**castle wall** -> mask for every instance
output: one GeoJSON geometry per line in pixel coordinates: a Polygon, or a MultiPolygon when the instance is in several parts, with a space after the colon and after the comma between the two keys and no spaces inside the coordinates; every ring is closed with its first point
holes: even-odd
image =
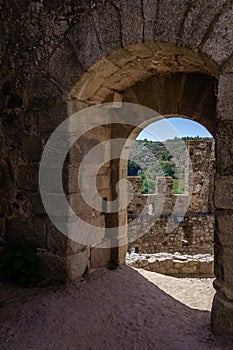
{"type": "Polygon", "coordinates": [[[187,254],[192,254],[205,253],[213,254],[214,230],[214,224],[215,220],[213,206],[213,200],[214,160],[212,156],[213,145],[211,141],[204,141],[196,140],[187,142],[187,158],[190,162],[186,162],[186,189],[190,190],[192,185],[192,192],[176,195],[172,193],[173,182],[171,177],[158,177],[156,183],[156,193],[149,195],[141,193],[141,177],[128,177],[135,194],[128,206],[129,242],[129,251],[134,247],[138,253],[150,253],[165,252],[172,253],[177,252],[187,254]],[[192,172],[188,169],[192,165],[192,172]],[[143,209],[143,214],[139,216],[143,209]],[[187,206],[187,210],[183,209],[187,206]]]}

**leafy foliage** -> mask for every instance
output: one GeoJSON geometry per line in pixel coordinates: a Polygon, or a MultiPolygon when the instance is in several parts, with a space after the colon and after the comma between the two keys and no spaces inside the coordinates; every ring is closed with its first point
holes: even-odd
{"type": "Polygon", "coordinates": [[[140,167],[133,161],[129,160],[128,165],[128,176],[137,176],[140,169],[140,167]]]}
{"type": "Polygon", "coordinates": [[[0,265],[3,276],[7,280],[12,281],[20,285],[27,287],[37,284],[40,280],[39,267],[40,260],[36,253],[36,249],[30,242],[21,241],[10,249],[3,257],[2,263],[0,265]]]}
{"type": "MultiPolygon", "coordinates": [[[[155,180],[157,176],[170,176],[174,179],[173,194],[179,194],[184,193],[186,147],[185,142],[189,140],[200,139],[199,137],[187,137],[179,138],[175,137],[174,139],[170,139],[163,142],[157,141],[148,141],[147,139],[141,140],[136,140],[131,148],[130,159],[128,163],[128,176],[136,176],[138,175],[142,177],[142,193],[154,193],[155,187],[155,180]]],[[[203,138],[208,140],[210,138],[203,138]]]]}
{"type": "Polygon", "coordinates": [[[161,162],[161,166],[164,173],[164,176],[169,176],[174,177],[175,172],[173,164],[170,162],[161,162]]]}
{"type": "Polygon", "coordinates": [[[168,151],[169,150],[165,150],[161,157],[162,160],[166,161],[170,161],[170,160],[172,157],[168,151]]]}

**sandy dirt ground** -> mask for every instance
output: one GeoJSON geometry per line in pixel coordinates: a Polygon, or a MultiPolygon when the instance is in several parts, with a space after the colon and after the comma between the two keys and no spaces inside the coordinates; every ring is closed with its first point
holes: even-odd
{"type": "Polygon", "coordinates": [[[1,319],[0,321],[1,333],[0,350],[6,350],[106,350],[156,350],[170,350],[233,349],[233,340],[225,337],[214,337],[210,330],[210,310],[214,291],[212,285],[212,279],[179,279],[141,270],[137,270],[126,266],[115,271],[100,270],[93,273],[85,280],[74,285],[58,285],[28,289],[17,288],[7,284],[1,285],[0,304],[1,319]]]}

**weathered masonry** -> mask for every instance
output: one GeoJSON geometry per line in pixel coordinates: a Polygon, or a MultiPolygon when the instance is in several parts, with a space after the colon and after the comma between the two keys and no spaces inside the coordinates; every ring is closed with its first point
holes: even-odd
{"type": "Polygon", "coordinates": [[[138,253],[153,253],[164,252],[173,253],[177,252],[185,254],[213,254],[214,246],[214,222],[215,222],[213,201],[215,160],[212,154],[212,141],[199,141],[196,140],[187,142],[187,154],[192,165],[192,186],[190,185],[188,170],[186,176],[186,190],[188,191],[192,188],[192,193],[177,194],[177,195],[172,194],[173,179],[170,177],[157,177],[156,182],[156,194],[142,194],[141,187],[141,177],[127,177],[134,189],[134,196],[128,207],[128,221],[133,222],[134,218],[141,212],[145,205],[147,206],[146,212],[139,221],[135,223],[136,227],[131,229],[131,233],[133,237],[136,231],[139,232],[139,238],[129,244],[129,251],[133,246],[138,253]],[[156,204],[161,201],[161,196],[165,197],[164,205],[161,213],[156,216],[156,204]],[[187,211],[183,214],[182,207],[189,198],[190,202],[187,211]],[[178,200],[180,209],[176,210],[173,207],[178,200]],[[154,225],[148,230],[149,227],[154,220],[154,225]]]}
{"type": "Polygon", "coordinates": [[[126,263],[131,266],[144,269],[150,271],[172,276],[179,277],[213,277],[214,273],[214,263],[213,256],[209,254],[195,254],[197,255],[181,254],[177,252],[173,254],[169,253],[140,254],[134,253],[126,254],[126,263]]]}
{"type": "MultiPolygon", "coordinates": [[[[126,101],[149,107],[166,117],[181,116],[200,122],[212,133],[216,141],[216,171],[214,191],[215,219],[215,285],[216,291],[212,311],[212,328],[215,333],[233,333],[233,114],[233,55],[233,5],[232,0],[195,1],[148,0],[96,1],[50,0],[32,1],[0,1],[1,31],[1,80],[0,92],[1,132],[0,136],[1,150],[0,176],[1,184],[0,228],[3,239],[9,241],[18,240],[22,237],[35,242],[41,249],[41,255],[49,273],[64,280],[76,279],[88,268],[106,266],[109,262],[124,263],[127,245],[112,249],[91,248],[77,244],[60,234],[48,218],[40,199],[38,175],[38,168],[44,146],[54,129],[71,114],[84,108],[110,101],[126,101]]],[[[77,215],[97,226],[118,226],[127,221],[126,210],[108,216],[107,221],[101,213],[88,207],[80,194],[76,179],[76,170],[86,153],[101,141],[121,137],[133,142],[140,132],[139,128],[117,124],[98,128],[93,117],[92,131],[83,136],[72,148],[64,166],[64,186],[67,197],[77,215]]],[[[102,197],[110,201],[116,197],[115,186],[119,180],[127,177],[127,163],[116,160],[103,166],[98,175],[97,188],[102,197]]],[[[153,121],[144,116],[139,121],[139,126],[143,128],[153,121]]],[[[56,172],[51,165],[47,172],[56,172]]]]}

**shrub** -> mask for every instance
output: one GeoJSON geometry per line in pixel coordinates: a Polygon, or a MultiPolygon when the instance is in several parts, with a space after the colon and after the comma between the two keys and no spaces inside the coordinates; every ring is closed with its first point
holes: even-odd
{"type": "Polygon", "coordinates": [[[25,241],[20,241],[5,254],[0,265],[1,271],[4,278],[9,281],[12,281],[20,285],[27,287],[37,284],[40,280],[39,266],[40,260],[36,253],[36,247],[30,243],[25,241]]]}

